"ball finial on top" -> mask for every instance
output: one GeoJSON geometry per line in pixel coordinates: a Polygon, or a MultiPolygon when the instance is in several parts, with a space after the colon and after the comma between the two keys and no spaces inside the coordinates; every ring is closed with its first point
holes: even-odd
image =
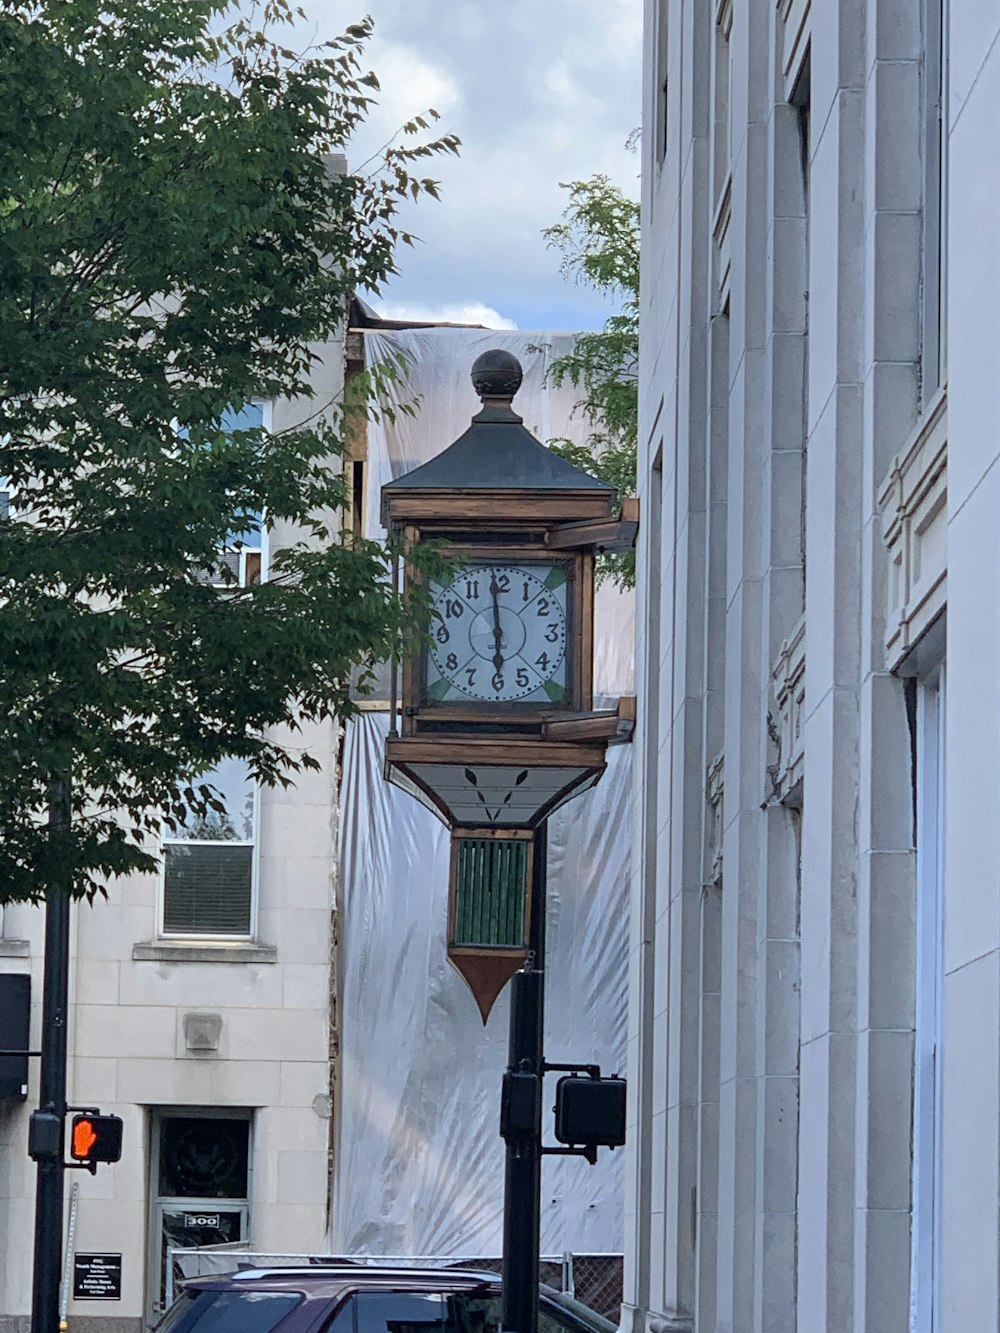
{"type": "Polygon", "coordinates": [[[523,374],[521,365],[515,356],[505,350],[493,349],[482,353],[474,362],[471,371],[471,379],[476,392],[481,399],[512,399],[521,385],[523,374]]]}

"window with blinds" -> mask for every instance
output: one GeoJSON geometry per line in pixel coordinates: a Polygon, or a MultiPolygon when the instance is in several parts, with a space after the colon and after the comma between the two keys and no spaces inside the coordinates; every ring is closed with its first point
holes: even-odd
{"type": "Polygon", "coordinates": [[[249,937],[254,932],[254,911],[256,792],[245,761],[231,758],[197,779],[195,785],[208,785],[214,790],[222,808],[197,817],[192,813],[181,828],[163,840],[162,934],[170,936],[249,937]]]}
{"type": "Polygon", "coordinates": [[[190,843],[164,846],[165,862],[163,928],[166,934],[224,935],[250,935],[252,927],[253,846],[244,844],[190,843]]]}

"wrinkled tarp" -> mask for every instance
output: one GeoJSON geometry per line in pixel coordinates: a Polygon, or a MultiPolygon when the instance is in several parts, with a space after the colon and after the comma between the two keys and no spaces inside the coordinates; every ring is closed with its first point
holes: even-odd
{"type": "MultiPolygon", "coordinates": [[[[347,726],[343,759],[340,866],[342,1043],[330,1248],[333,1252],[379,1254],[499,1255],[502,1235],[503,1145],[498,1133],[500,1084],[507,1053],[508,994],[500,995],[485,1029],[467,985],[447,961],[448,832],[432,814],[381,777],[388,716],[367,712],[347,726]]],[[[627,919],[630,833],[630,746],[609,749],[608,769],[596,789],[570,802],[550,820],[545,1052],[551,1062],[599,1063],[605,1073],[625,1072],[627,919]]],[[[519,356],[526,376],[514,405],[538,438],[585,436],[585,424],[573,412],[574,392],[543,386],[548,350],[531,351],[531,343],[569,347],[547,335],[470,330],[424,330],[367,336],[370,360],[402,353],[412,368],[408,384],[398,386],[398,402],[419,394],[419,414],[386,416],[369,434],[369,531],[376,533],[380,484],[435,455],[461,433],[478,406],[467,375],[482,350],[501,346],[519,356]]],[[[623,1153],[602,1150],[595,1168],[578,1158],[544,1159],[542,1252],[618,1252],[622,1243],[623,1153]]],[[[632,689],[632,599],[608,587],[601,589],[596,648],[597,690],[608,700],[632,689]]],[[[554,1076],[548,1077],[544,1102],[547,1139],[551,1143],[554,1076]]]]}

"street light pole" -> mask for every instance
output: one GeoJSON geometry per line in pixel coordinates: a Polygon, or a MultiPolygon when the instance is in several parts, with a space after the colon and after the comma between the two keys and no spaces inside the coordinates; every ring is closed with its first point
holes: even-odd
{"type": "Polygon", "coordinates": [[[519,1134],[507,1135],[503,1231],[502,1328],[510,1333],[537,1333],[538,1317],[541,1163],[541,1092],[542,1088],[547,867],[547,824],[543,822],[535,834],[529,936],[529,953],[526,967],[513,976],[510,1014],[508,1075],[535,1077],[530,1112],[519,1134]]]}
{"type": "MultiPolygon", "coordinates": [[[[62,1244],[64,1205],[64,1131],[66,1107],[67,1021],[70,924],[70,897],[63,884],[46,885],[42,1030],[39,1110],[33,1118],[38,1121],[36,1153],[37,1172],[31,1333],[57,1333],[59,1326],[59,1297],[62,1274],[62,1244]]],[[[68,828],[71,816],[71,789],[68,779],[52,783],[48,820],[55,841],[68,828]]]]}

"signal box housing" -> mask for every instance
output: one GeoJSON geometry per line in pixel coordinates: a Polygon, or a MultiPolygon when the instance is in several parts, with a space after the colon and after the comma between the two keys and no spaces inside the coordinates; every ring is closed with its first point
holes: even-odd
{"type": "Polygon", "coordinates": [[[93,1167],[98,1163],[111,1163],[120,1160],[122,1148],[123,1122],[119,1116],[83,1113],[73,1116],[70,1137],[70,1156],[74,1161],[93,1167]]]}
{"type": "Polygon", "coordinates": [[[558,1079],[555,1109],[555,1136],[558,1142],[575,1147],[618,1147],[624,1145],[626,1137],[626,1080],[619,1078],[594,1078],[587,1076],[569,1075],[558,1079]]]}

